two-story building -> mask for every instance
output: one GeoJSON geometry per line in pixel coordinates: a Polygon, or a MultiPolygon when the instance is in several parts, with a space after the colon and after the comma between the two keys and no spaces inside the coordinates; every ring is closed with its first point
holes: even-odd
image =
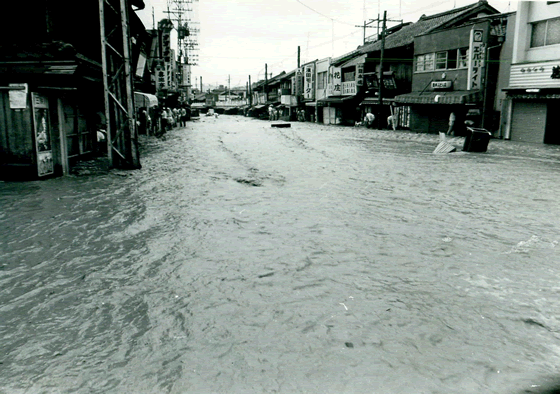
{"type": "Polygon", "coordinates": [[[288,121],[292,119],[292,113],[294,113],[297,108],[298,104],[297,96],[295,94],[295,86],[294,78],[296,74],[296,70],[292,70],[281,77],[280,82],[280,90],[279,92],[281,105],[277,108],[280,112],[280,119],[288,121]]]}
{"type": "Polygon", "coordinates": [[[560,1],[519,1],[514,33],[513,51],[509,76],[509,84],[505,90],[507,94],[502,118],[503,134],[504,138],[516,141],[553,144],[560,144],[560,121],[558,115],[554,115],[560,106],[560,1]]]}
{"type": "Polygon", "coordinates": [[[506,27],[509,19],[513,14],[505,14],[479,15],[416,37],[414,43],[414,70],[411,93],[397,96],[396,102],[410,106],[410,130],[433,133],[448,131],[451,114],[455,117],[455,135],[465,134],[465,126],[485,127],[494,132],[498,130],[500,109],[496,99],[496,92],[505,86],[498,86],[499,60],[500,52],[506,37],[506,27]]]}

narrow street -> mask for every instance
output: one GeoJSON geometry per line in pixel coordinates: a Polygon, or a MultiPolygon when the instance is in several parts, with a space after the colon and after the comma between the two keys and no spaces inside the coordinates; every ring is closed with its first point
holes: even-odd
{"type": "Polygon", "coordinates": [[[205,117],[167,133],[166,139],[143,139],[142,170],[65,177],[26,183],[0,183],[0,394],[71,393],[369,393],[521,393],[539,387],[560,376],[560,269],[557,264],[560,256],[560,154],[558,147],[491,140],[488,153],[431,154],[439,139],[432,135],[293,122],[291,128],[272,128],[270,122],[236,116],[205,117]]]}

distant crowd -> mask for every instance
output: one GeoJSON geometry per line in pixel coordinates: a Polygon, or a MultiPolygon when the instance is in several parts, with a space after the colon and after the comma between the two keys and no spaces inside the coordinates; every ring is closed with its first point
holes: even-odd
{"type": "Polygon", "coordinates": [[[187,121],[191,120],[191,109],[187,104],[182,106],[173,108],[162,106],[153,107],[149,109],[145,107],[139,109],[137,120],[139,134],[147,134],[159,137],[163,135],[168,131],[176,127],[185,127],[187,121]]]}

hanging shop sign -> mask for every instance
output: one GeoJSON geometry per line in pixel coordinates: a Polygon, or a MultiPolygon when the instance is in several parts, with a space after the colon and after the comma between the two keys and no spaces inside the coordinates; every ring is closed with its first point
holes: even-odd
{"type": "Polygon", "coordinates": [[[328,96],[338,96],[342,95],[342,85],[341,78],[342,80],[341,68],[337,67],[331,66],[329,70],[329,80],[327,92],[328,92],[328,96]]]}
{"type": "Polygon", "coordinates": [[[364,85],[364,64],[359,64],[357,65],[356,66],[356,86],[358,86],[359,87],[364,85]]]}
{"type": "Polygon", "coordinates": [[[304,99],[313,100],[315,95],[314,88],[314,72],[315,66],[313,63],[305,66],[304,83],[304,89],[303,96],[304,94],[304,99]]]}
{"type": "Polygon", "coordinates": [[[27,105],[28,85],[26,84],[9,84],[10,89],[9,92],[9,97],[10,109],[26,109],[27,105]]]}
{"type": "Polygon", "coordinates": [[[35,145],[37,161],[37,171],[39,178],[54,173],[53,157],[51,141],[51,134],[49,122],[49,118],[48,101],[46,97],[36,93],[32,93],[32,105],[34,125],[35,145]]]}
{"type": "Polygon", "coordinates": [[[432,81],[431,84],[432,89],[437,90],[449,89],[452,88],[452,81],[432,81]]]}
{"type": "Polygon", "coordinates": [[[485,46],[483,42],[483,30],[473,29],[470,34],[470,40],[468,68],[468,81],[467,90],[477,90],[482,88],[482,79],[485,56],[485,46]]]}
{"type": "Polygon", "coordinates": [[[296,72],[296,78],[295,76],[296,84],[296,90],[295,94],[298,96],[302,95],[303,93],[304,88],[303,85],[304,81],[303,76],[303,72],[302,68],[298,68],[296,72]]]}

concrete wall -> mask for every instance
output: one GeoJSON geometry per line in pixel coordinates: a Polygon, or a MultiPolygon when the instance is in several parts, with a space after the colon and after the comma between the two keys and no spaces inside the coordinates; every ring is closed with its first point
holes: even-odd
{"type": "Polygon", "coordinates": [[[535,62],[560,59],[560,44],[534,48],[530,48],[531,33],[532,27],[531,23],[533,22],[560,17],[560,3],[550,4],[545,1],[520,1],[518,5],[516,23],[514,37],[515,40],[513,52],[513,63],[535,62]]]}

